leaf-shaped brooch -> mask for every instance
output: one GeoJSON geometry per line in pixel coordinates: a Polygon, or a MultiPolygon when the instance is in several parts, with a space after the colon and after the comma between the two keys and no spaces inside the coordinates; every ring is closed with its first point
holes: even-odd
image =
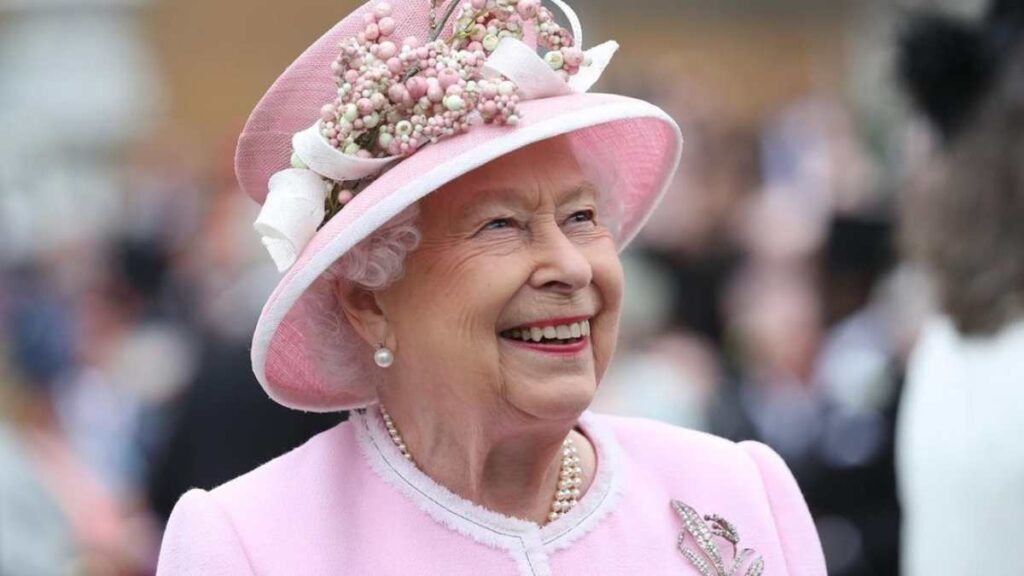
{"type": "Polygon", "coordinates": [[[706,515],[702,518],[693,508],[678,500],[672,500],[671,505],[683,523],[683,529],[678,538],[677,547],[686,559],[704,576],[734,576],[738,574],[745,576],[761,576],[764,570],[764,561],[754,550],[747,548],[739,549],[740,536],[734,525],[718,515],[706,515]],[[727,565],[722,553],[715,540],[716,537],[724,540],[730,544],[731,552],[731,562],[727,565]]]}

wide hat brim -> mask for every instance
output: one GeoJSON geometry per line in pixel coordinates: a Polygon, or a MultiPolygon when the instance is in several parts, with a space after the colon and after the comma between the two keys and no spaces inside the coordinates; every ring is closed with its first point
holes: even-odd
{"type": "MultiPolygon", "coordinates": [[[[577,156],[602,172],[599,180],[618,201],[619,247],[625,247],[642,226],[670,184],[681,157],[682,138],[677,124],[661,109],[641,100],[610,94],[575,94],[520,102],[521,120],[517,126],[477,125],[468,132],[425,147],[387,170],[317,232],[279,283],[265,305],[257,325],[252,344],[252,370],[269,396],[284,406],[305,411],[326,412],[357,408],[376,402],[376,383],[366,375],[372,368],[372,348],[355,335],[332,310],[324,310],[321,276],[336,260],[386,222],[428,194],[463,175],[509,153],[542,140],[565,135],[577,156]],[[365,346],[365,354],[353,356],[351,351],[365,346]]],[[[277,80],[253,112],[239,140],[235,167],[242,189],[261,204],[266,197],[269,176],[289,165],[292,135],[316,122],[321,106],[332,99],[335,89],[329,70],[340,39],[355,35],[362,26],[362,16],[375,2],[356,10],[313,44],[277,80]]],[[[426,2],[393,2],[398,23],[396,38],[421,34],[427,27],[426,2]]]]}

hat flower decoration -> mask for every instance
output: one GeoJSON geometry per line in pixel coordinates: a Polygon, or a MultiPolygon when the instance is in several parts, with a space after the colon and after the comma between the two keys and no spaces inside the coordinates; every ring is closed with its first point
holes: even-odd
{"type": "Polygon", "coordinates": [[[290,268],[316,232],[388,168],[425,147],[485,124],[515,127],[521,119],[520,102],[586,92],[601,76],[619,46],[613,40],[582,51],[582,30],[577,15],[561,0],[552,0],[569,21],[571,32],[556,23],[553,13],[538,0],[455,0],[440,12],[435,0],[430,0],[430,31],[425,42],[412,35],[398,41],[392,6],[384,0],[363,14],[363,30],[337,42],[338,56],[329,66],[337,89],[335,100],[323,103],[317,122],[292,136],[291,166],[270,176],[266,199],[254,226],[280,272],[290,268]],[[524,40],[528,37],[544,52],[543,57],[524,40]]]}

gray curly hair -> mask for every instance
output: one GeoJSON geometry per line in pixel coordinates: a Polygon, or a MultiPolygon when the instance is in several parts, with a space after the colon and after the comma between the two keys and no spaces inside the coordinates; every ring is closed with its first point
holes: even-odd
{"type": "Polygon", "coordinates": [[[402,272],[402,264],[406,255],[417,247],[421,239],[421,234],[418,226],[419,208],[418,204],[413,204],[351,249],[327,269],[324,275],[337,283],[341,282],[358,286],[369,291],[382,290],[399,278],[402,272]]]}

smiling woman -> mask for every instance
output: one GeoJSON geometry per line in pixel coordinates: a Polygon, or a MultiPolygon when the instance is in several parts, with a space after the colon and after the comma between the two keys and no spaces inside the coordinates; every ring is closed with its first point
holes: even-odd
{"type": "Polygon", "coordinates": [[[761,444],[739,444],[651,422],[597,416],[587,410],[615,351],[624,282],[619,254],[653,210],[677,168],[681,147],[678,127],[662,110],[640,100],[586,92],[615,52],[614,42],[581,51],[579,22],[564,2],[556,1],[574,29],[570,35],[537,0],[471,0],[449,3],[409,0],[395,4],[368,3],[329,31],[289,68],[258,105],[239,141],[237,168],[242,187],[264,206],[256,225],[278,267],[287,271],[260,317],[253,343],[253,370],[269,396],[288,407],[316,411],[355,410],[351,419],[292,452],[214,490],[186,492],[172,514],[161,551],[160,574],[555,574],[606,573],[739,574],[824,575],[820,545],[798,487],[779,457],[761,444]]]}

